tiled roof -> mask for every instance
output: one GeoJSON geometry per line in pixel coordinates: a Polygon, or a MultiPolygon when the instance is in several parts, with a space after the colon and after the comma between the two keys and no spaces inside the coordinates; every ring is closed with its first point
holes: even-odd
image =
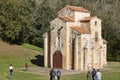
{"type": "Polygon", "coordinates": [[[72,29],[82,34],[89,34],[91,33],[87,30],[83,28],[78,26],[73,26],[75,27],[71,27],[72,29]]]}
{"type": "Polygon", "coordinates": [[[104,38],[103,40],[103,44],[107,44],[108,42],[108,40],[107,42],[104,38]]]}
{"type": "Polygon", "coordinates": [[[72,6],[67,5],[66,7],[71,10],[83,12],[90,12],[90,11],[82,7],[72,6]]]}
{"type": "Polygon", "coordinates": [[[92,16],[94,17],[86,17],[79,21],[82,22],[87,22],[96,17],[97,16],[92,16]]]}
{"type": "Polygon", "coordinates": [[[59,18],[64,20],[68,22],[74,22],[74,19],[71,18],[67,16],[59,16],[59,18]]]}

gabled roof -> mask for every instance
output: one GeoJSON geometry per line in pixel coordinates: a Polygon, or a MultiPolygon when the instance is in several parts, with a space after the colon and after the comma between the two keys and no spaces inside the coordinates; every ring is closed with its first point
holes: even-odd
{"type": "Polygon", "coordinates": [[[92,19],[98,16],[95,16],[91,17],[86,17],[79,21],[82,22],[88,22],[92,19]]]}
{"type": "Polygon", "coordinates": [[[90,11],[82,7],[73,6],[67,5],[66,7],[71,10],[75,11],[86,12],[90,12],[90,11]]]}
{"type": "Polygon", "coordinates": [[[77,26],[74,26],[70,28],[82,34],[89,34],[91,33],[87,30],[81,27],[77,26]]]}
{"type": "Polygon", "coordinates": [[[71,18],[67,16],[59,16],[59,18],[64,20],[68,22],[74,22],[74,19],[71,18]]]}

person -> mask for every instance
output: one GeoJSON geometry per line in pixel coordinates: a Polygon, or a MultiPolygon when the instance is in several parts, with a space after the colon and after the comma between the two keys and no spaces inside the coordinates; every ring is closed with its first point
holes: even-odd
{"type": "Polygon", "coordinates": [[[102,75],[99,69],[98,69],[96,74],[95,77],[96,80],[101,80],[102,75]]]}
{"type": "Polygon", "coordinates": [[[52,80],[52,73],[53,69],[51,69],[50,72],[50,80],[52,80]]]}
{"type": "Polygon", "coordinates": [[[91,80],[90,79],[91,76],[90,71],[88,71],[86,76],[87,78],[87,80],[91,80]]]}
{"type": "Polygon", "coordinates": [[[96,71],[95,68],[93,68],[92,73],[92,79],[95,80],[96,71]]]}
{"type": "Polygon", "coordinates": [[[55,77],[56,73],[53,67],[50,71],[50,80],[55,80],[55,77]]]}
{"type": "Polygon", "coordinates": [[[61,75],[61,71],[58,69],[56,73],[57,79],[58,80],[60,80],[61,75]]]}
{"type": "Polygon", "coordinates": [[[25,63],[25,71],[28,71],[28,65],[29,64],[25,63]]]}
{"type": "Polygon", "coordinates": [[[9,67],[10,73],[10,80],[14,79],[13,78],[13,65],[11,63],[9,67]]]}

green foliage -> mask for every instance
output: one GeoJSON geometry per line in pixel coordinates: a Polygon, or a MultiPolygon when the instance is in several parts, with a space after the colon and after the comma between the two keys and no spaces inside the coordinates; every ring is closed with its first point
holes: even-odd
{"type": "Polygon", "coordinates": [[[22,46],[36,51],[43,52],[43,49],[39,47],[33,45],[27,44],[29,43],[24,43],[22,46]]]}
{"type": "Polygon", "coordinates": [[[31,4],[26,3],[28,2],[23,2],[18,0],[14,1],[15,0],[1,0],[0,3],[0,14],[1,14],[0,18],[1,16],[0,21],[1,25],[0,28],[1,26],[0,30],[2,30],[1,36],[3,39],[3,40],[13,43],[19,43],[23,42],[23,30],[25,27],[29,27],[32,26],[31,23],[31,15],[32,17],[31,13],[33,9],[30,7],[32,7],[31,4]]]}
{"type": "MultiPolygon", "coordinates": [[[[43,34],[50,29],[50,21],[54,19],[56,16],[56,11],[48,6],[47,5],[47,0],[46,0],[44,1],[43,2],[39,7],[39,5],[35,7],[35,11],[33,17],[34,15],[34,19],[33,23],[34,21],[33,25],[35,29],[34,28],[35,35],[31,36],[28,40],[33,40],[28,42],[30,43],[37,46],[43,47],[43,34]]],[[[28,35],[30,35],[29,33],[28,35]]]]}
{"type": "Polygon", "coordinates": [[[42,34],[43,36],[44,32],[48,31],[50,27],[50,21],[54,19],[57,15],[57,11],[58,11],[67,5],[72,5],[81,6],[91,11],[91,15],[94,16],[96,15],[97,16],[102,19],[102,26],[103,38],[107,40],[108,42],[108,60],[120,61],[120,45],[118,45],[120,42],[120,24],[119,26],[120,18],[120,9],[119,4],[120,6],[120,0],[73,0],[40,0],[41,4],[37,3],[38,0],[0,0],[0,38],[11,43],[19,44],[26,43],[24,42],[29,43],[38,46],[43,47],[43,39],[42,34]]]}
{"type": "Polygon", "coordinates": [[[0,3],[0,15],[1,13],[0,18],[0,37],[4,40],[8,42],[17,44],[21,44],[25,42],[38,46],[43,47],[43,39],[42,35],[45,34],[43,33],[49,30],[50,22],[54,17],[55,19],[56,14],[54,9],[53,9],[48,6],[46,6],[46,2],[44,1],[41,6],[37,6],[35,5],[35,1],[27,0],[15,0],[17,1],[11,0],[1,0],[0,3]]]}

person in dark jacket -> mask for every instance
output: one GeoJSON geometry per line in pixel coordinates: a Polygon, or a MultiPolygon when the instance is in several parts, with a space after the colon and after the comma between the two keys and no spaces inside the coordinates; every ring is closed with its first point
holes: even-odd
{"type": "Polygon", "coordinates": [[[55,77],[56,73],[54,69],[54,68],[50,70],[50,80],[55,80],[55,77]]]}
{"type": "Polygon", "coordinates": [[[92,73],[92,79],[95,80],[96,71],[95,68],[93,68],[92,73]]]}

